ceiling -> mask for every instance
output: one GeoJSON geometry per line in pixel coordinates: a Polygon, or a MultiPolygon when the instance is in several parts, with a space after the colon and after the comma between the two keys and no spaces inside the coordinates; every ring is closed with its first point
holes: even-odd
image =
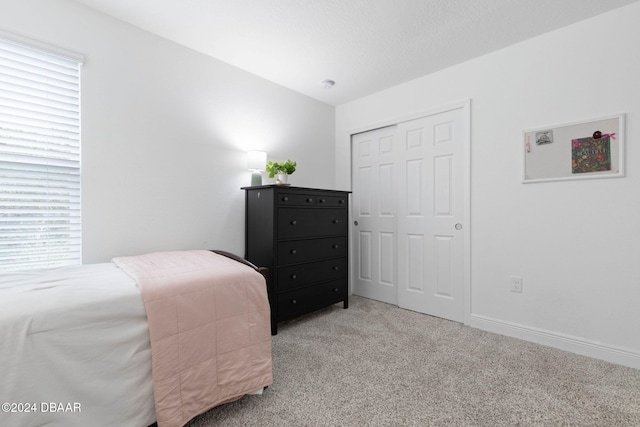
{"type": "Polygon", "coordinates": [[[134,0],[74,0],[136,26],[331,105],[338,105],[402,83],[639,0],[134,0]],[[336,82],[332,88],[326,89],[319,83],[328,78],[336,82]]]}

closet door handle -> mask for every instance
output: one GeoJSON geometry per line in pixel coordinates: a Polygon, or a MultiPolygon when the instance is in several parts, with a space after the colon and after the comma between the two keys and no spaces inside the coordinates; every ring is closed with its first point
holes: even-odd
{"type": "Polygon", "coordinates": [[[293,226],[297,225],[297,221],[295,220],[293,220],[289,223],[293,226]]]}

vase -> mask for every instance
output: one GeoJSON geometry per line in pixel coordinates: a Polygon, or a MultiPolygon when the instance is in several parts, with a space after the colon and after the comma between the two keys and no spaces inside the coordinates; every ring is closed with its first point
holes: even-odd
{"type": "Polygon", "coordinates": [[[277,175],[276,184],[287,184],[288,180],[288,175],[283,173],[278,173],[277,175]]]}

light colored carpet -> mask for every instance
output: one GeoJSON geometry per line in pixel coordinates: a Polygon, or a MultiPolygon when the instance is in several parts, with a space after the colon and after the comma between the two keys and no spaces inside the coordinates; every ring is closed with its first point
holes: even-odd
{"type": "Polygon", "coordinates": [[[475,329],[453,322],[401,309],[394,306],[358,297],[351,297],[349,309],[344,310],[340,304],[279,325],[279,334],[273,338],[274,382],[261,396],[246,396],[237,401],[211,410],[193,420],[188,427],[219,426],[467,426],[640,426],[640,371],[475,329]]]}

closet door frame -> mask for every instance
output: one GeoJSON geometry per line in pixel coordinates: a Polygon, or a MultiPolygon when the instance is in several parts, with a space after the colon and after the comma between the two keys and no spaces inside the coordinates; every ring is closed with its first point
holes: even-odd
{"type": "MultiPolygon", "coordinates": [[[[470,127],[471,119],[471,99],[450,104],[429,110],[398,117],[391,118],[357,128],[349,131],[349,142],[351,146],[353,135],[385,127],[396,125],[400,123],[438,114],[457,109],[462,109],[464,122],[463,129],[463,195],[464,201],[462,226],[464,246],[464,318],[464,324],[470,324],[471,304],[471,206],[471,131],[470,127]]],[[[349,177],[353,189],[353,159],[349,158],[349,177]]],[[[350,232],[349,237],[353,240],[353,220],[354,210],[351,210],[350,232]]],[[[350,277],[354,278],[354,257],[350,257],[350,277]]],[[[349,155],[353,156],[353,147],[349,146],[349,155]]],[[[350,292],[354,291],[351,286],[350,292]]]]}

